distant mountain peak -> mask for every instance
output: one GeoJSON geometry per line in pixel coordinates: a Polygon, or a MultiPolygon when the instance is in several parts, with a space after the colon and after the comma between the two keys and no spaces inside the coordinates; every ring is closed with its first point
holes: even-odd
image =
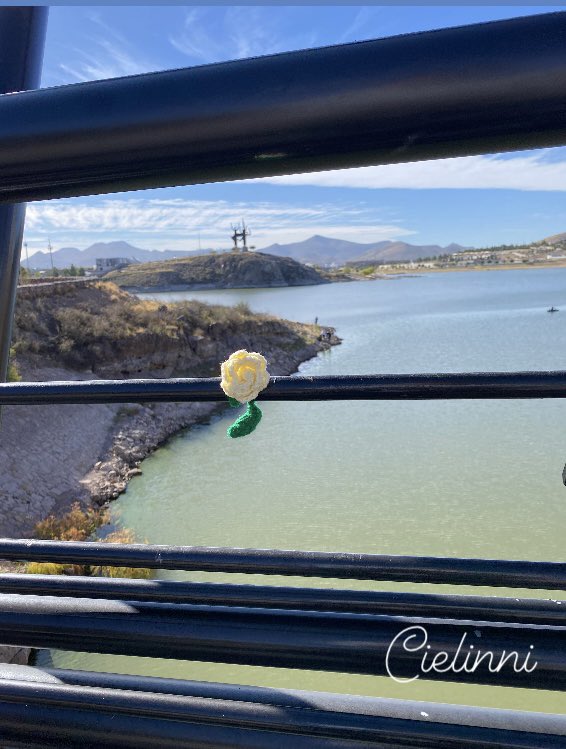
{"type": "Polygon", "coordinates": [[[455,243],[443,247],[436,245],[413,245],[400,240],[383,240],[376,242],[364,244],[341,239],[331,238],[316,234],[309,238],[300,242],[285,244],[274,244],[262,250],[266,253],[284,255],[304,263],[311,263],[323,265],[341,265],[351,262],[361,261],[376,262],[391,262],[415,260],[420,258],[451,253],[467,249],[455,243]]]}
{"type": "MultiPolygon", "coordinates": [[[[146,250],[135,246],[123,240],[97,242],[82,250],[74,247],[66,247],[52,252],[53,265],[58,268],[65,268],[74,265],[80,267],[94,267],[98,258],[117,258],[121,257],[146,262],[196,256],[209,253],[210,249],[198,251],[146,250]]],[[[39,270],[49,270],[51,266],[51,257],[49,253],[40,251],[30,257],[30,267],[39,270]]]]}
{"type": "Polygon", "coordinates": [[[547,237],[542,240],[543,243],[552,244],[557,244],[566,241],[566,233],[561,233],[547,237]]]}

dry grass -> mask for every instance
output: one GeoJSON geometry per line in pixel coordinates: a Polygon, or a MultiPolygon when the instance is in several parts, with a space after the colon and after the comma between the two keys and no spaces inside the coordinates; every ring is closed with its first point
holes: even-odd
{"type": "Polygon", "coordinates": [[[165,361],[183,360],[182,376],[206,377],[216,374],[221,361],[233,350],[253,346],[284,352],[297,351],[316,342],[317,335],[314,326],[284,321],[269,315],[253,313],[245,302],[231,307],[207,304],[194,300],[178,303],[163,303],[130,295],[111,283],[100,281],[89,286],[77,287],[63,294],[22,297],[16,305],[16,353],[23,363],[40,361],[78,371],[99,374],[105,377],[120,377],[143,371],[160,376],[165,361]],[[124,362],[135,362],[131,367],[124,362]]]}
{"type": "MultiPolygon", "coordinates": [[[[83,509],[77,501],[67,513],[59,517],[51,515],[36,525],[34,533],[36,538],[46,540],[71,541],[87,541],[91,539],[99,528],[109,522],[108,509],[91,507],[83,509]]],[[[30,562],[25,565],[25,572],[31,574],[96,576],[138,578],[147,579],[151,577],[151,570],[141,568],[125,567],[93,566],[78,564],[70,564],[39,562],[30,562]]],[[[109,543],[135,543],[135,535],[130,529],[119,529],[109,534],[102,540],[109,543]]]]}

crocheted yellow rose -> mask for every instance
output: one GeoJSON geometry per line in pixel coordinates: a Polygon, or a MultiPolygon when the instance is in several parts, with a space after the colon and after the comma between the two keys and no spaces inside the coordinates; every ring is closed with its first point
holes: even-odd
{"type": "Polygon", "coordinates": [[[259,393],[269,384],[269,375],[266,368],[266,360],[261,354],[244,350],[239,350],[232,354],[226,361],[221,364],[221,388],[227,396],[236,400],[243,404],[255,400],[259,393]]]}
{"type": "Polygon", "coordinates": [[[238,407],[242,404],[247,404],[246,412],[237,419],[227,430],[228,436],[233,438],[245,436],[254,431],[262,417],[262,413],[255,401],[260,391],[267,387],[269,380],[265,358],[259,353],[240,350],[231,355],[227,360],[221,364],[221,388],[227,396],[231,406],[238,407]]]}

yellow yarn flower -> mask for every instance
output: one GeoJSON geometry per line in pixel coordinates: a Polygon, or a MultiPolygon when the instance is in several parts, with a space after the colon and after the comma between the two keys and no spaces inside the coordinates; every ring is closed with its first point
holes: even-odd
{"type": "Polygon", "coordinates": [[[266,368],[267,364],[266,360],[261,354],[244,350],[239,350],[230,355],[227,361],[221,363],[221,381],[220,385],[225,394],[243,404],[248,403],[256,399],[260,391],[267,387],[269,380],[269,374],[266,368]]]}

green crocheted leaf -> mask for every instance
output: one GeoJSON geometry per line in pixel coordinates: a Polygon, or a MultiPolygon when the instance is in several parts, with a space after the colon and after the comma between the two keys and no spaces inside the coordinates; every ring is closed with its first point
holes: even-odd
{"type": "Polygon", "coordinates": [[[242,415],[228,428],[227,433],[229,437],[234,438],[245,436],[253,432],[259,423],[262,417],[262,413],[260,409],[256,404],[254,400],[247,404],[247,411],[242,415]]]}

